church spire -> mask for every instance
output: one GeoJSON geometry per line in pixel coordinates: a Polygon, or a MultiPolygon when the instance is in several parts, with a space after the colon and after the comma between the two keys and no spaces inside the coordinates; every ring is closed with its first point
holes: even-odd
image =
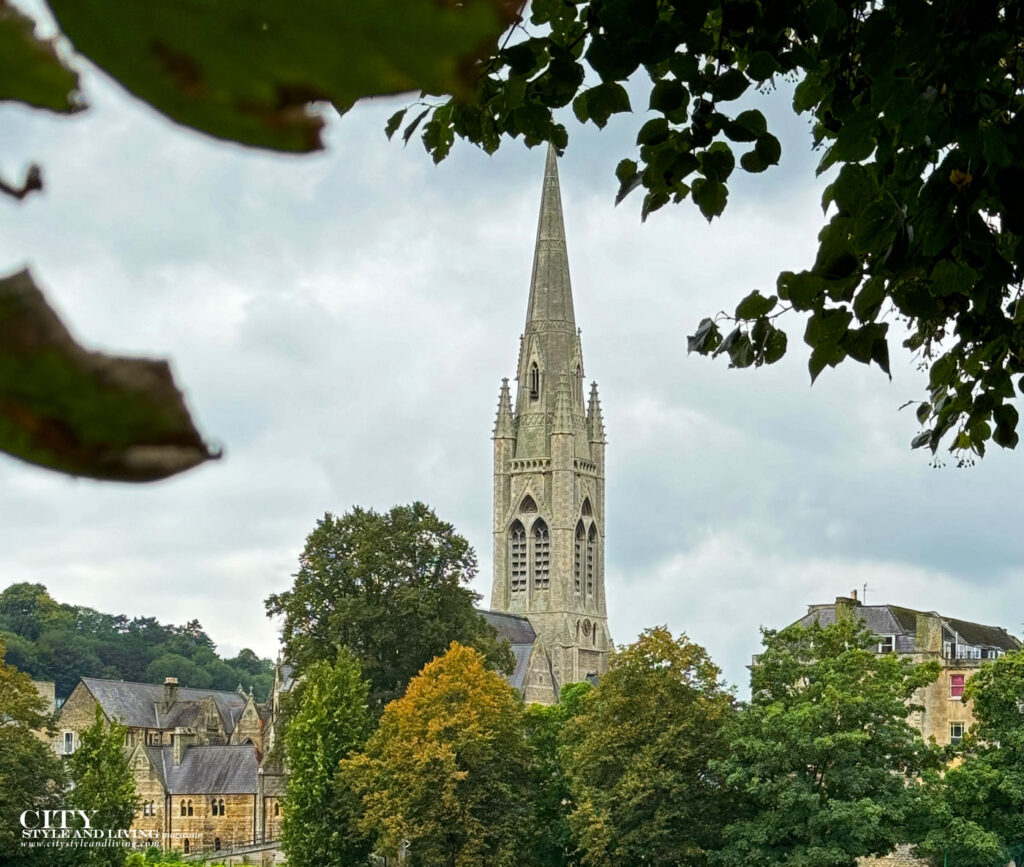
{"type": "Polygon", "coordinates": [[[575,333],[575,322],[559,183],[556,150],[549,143],[547,154],[527,317],[526,332],[552,330],[568,330],[575,333]]]}
{"type": "Polygon", "coordinates": [[[591,383],[591,388],[587,413],[587,425],[590,436],[591,443],[606,443],[605,431],[597,384],[596,381],[591,383]]]}
{"type": "Polygon", "coordinates": [[[493,434],[497,437],[513,438],[515,434],[511,400],[508,378],[503,378],[499,396],[498,407],[493,434]]]}

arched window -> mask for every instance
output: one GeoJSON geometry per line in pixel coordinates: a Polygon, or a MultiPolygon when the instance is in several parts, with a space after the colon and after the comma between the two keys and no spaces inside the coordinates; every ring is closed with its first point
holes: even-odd
{"type": "Polygon", "coordinates": [[[587,539],[586,558],[586,594],[588,598],[592,597],[594,593],[596,548],[597,544],[597,534],[595,526],[591,525],[587,539]]]}
{"type": "Polygon", "coordinates": [[[534,590],[548,589],[550,582],[550,538],[548,529],[546,524],[542,519],[538,519],[534,526],[533,534],[534,538],[534,590]]]}
{"type": "Polygon", "coordinates": [[[224,816],[225,814],[225,803],[223,799],[220,799],[218,803],[219,811],[219,815],[224,816]]]}
{"type": "Polygon", "coordinates": [[[592,509],[590,501],[588,496],[584,501],[581,508],[581,515],[584,517],[588,517],[592,516],[592,509]]]}
{"type": "Polygon", "coordinates": [[[522,501],[520,507],[520,513],[537,513],[537,505],[531,495],[526,495],[522,501]]]}
{"type": "Polygon", "coordinates": [[[183,850],[184,854],[188,854],[190,851],[190,842],[188,838],[184,838],[183,843],[183,850]]]}
{"type": "Polygon", "coordinates": [[[529,376],[529,391],[531,400],[535,400],[539,398],[540,380],[540,376],[538,367],[535,361],[531,365],[529,376]]]}
{"type": "Polygon", "coordinates": [[[579,520],[575,534],[574,559],[574,589],[577,596],[582,594],[585,559],[584,554],[586,542],[586,533],[584,527],[583,522],[579,520]]]}
{"type": "Polygon", "coordinates": [[[182,799],[180,806],[180,816],[187,816],[186,806],[186,802],[182,799]]]}
{"type": "Polygon", "coordinates": [[[194,813],[193,807],[193,803],[190,799],[188,802],[187,811],[187,815],[191,817],[194,813]]]}
{"type": "Polygon", "coordinates": [[[274,806],[274,817],[279,816],[280,810],[280,803],[275,801],[274,806]]]}
{"type": "Polygon", "coordinates": [[[521,522],[517,520],[511,526],[509,535],[510,579],[510,585],[512,593],[525,592],[527,585],[527,549],[526,532],[521,522]]]}
{"type": "Polygon", "coordinates": [[[219,837],[214,837],[214,850],[218,852],[221,848],[221,841],[219,837]]]}

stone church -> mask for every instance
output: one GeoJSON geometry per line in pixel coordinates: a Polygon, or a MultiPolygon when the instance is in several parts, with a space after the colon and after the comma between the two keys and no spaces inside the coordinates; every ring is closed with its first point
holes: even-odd
{"type": "Polygon", "coordinates": [[[494,509],[493,516],[494,572],[490,611],[482,613],[511,644],[518,664],[511,680],[528,702],[555,703],[562,686],[602,675],[613,643],[608,629],[604,586],[605,540],[605,432],[596,381],[584,398],[584,372],[580,331],[576,326],[555,150],[548,146],[525,328],[520,340],[514,398],[507,378],[502,382],[494,431],[494,509]]]}

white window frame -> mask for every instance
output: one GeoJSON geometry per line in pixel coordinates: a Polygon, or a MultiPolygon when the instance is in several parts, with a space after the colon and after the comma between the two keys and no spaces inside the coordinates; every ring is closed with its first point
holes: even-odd
{"type": "Polygon", "coordinates": [[[74,731],[63,731],[62,754],[65,755],[69,755],[73,754],[75,750],[74,737],[74,731]]]}
{"type": "Polygon", "coordinates": [[[895,635],[880,635],[877,650],[878,653],[894,653],[896,649],[895,646],[895,635]],[[885,650],[884,645],[888,642],[889,648],[885,650]]]}
{"type": "Polygon", "coordinates": [[[949,723],[950,729],[950,745],[958,745],[963,739],[966,733],[966,723],[961,721],[952,721],[949,723]],[[955,727],[959,727],[960,731],[959,737],[955,738],[953,731],[955,727]]]}

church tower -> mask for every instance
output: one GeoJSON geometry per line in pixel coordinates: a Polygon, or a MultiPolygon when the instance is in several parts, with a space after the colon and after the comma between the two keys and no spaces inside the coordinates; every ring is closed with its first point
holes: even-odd
{"type": "Polygon", "coordinates": [[[605,514],[605,433],[596,383],[592,383],[586,401],[580,336],[575,321],[555,150],[548,148],[525,329],[520,341],[514,405],[508,378],[502,381],[494,433],[494,572],[491,609],[527,617],[545,649],[555,689],[605,671],[612,644],[608,629],[604,586],[605,514]]]}

